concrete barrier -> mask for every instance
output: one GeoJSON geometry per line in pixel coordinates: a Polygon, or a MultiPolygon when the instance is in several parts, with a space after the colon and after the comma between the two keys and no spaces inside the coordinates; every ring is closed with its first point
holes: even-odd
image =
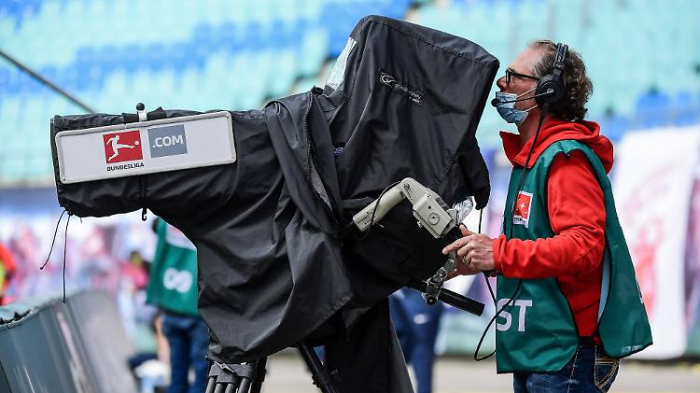
{"type": "Polygon", "coordinates": [[[133,352],[123,327],[114,301],[105,294],[98,291],[85,291],[69,295],[64,305],[59,298],[36,298],[19,302],[0,308],[0,392],[63,392],[132,393],[137,391],[136,384],[128,368],[127,359],[133,352]]]}

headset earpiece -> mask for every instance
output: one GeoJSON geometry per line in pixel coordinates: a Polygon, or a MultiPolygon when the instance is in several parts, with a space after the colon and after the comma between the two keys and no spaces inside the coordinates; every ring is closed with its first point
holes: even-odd
{"type": "Polygon", "coordinates": [[[553,72],[542,77],[538,83],[535,93],[535,95],[540,95],[534,99],[541,108],[547,104],[551,105],[558,102],[564,97],[565,89],[565,81],[563,77],[563,72],[565,67],[565,63],[568,52],[568,46],[560,43],[557,46],[557,52],[554,64],[553,72]]]}

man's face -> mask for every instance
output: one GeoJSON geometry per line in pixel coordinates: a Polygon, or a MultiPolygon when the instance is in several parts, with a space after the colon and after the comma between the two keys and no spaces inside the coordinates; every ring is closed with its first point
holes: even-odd
{"type": "MultiPolygon", "coordinates": [[[[530,91],[530,92],[519,98],[533,97],[535,93],[533,89],[536,87],[538,82],[534,76],[534,65],[541,55],[539,50],[527,48],[509,65],[508,70],[512,72],[509,82],[506,82],[506,76],[501,77],[497,82],[500,91],[520,95],[530,91]]],[[[515,102],[515,108],[522,110],[533,107],[536,103],[534,99],[522,101],[515,102]]]]}

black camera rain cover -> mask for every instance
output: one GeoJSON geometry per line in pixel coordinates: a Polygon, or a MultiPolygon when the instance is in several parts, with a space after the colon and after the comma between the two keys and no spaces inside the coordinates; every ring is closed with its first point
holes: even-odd
{"type": "MultiPolygon", "coordinates": [[[[182,230],[197,247],[199,266],[199,311],[212,331],[208,356],[212,361],[241,362],[269,355],[309,337],[323,325],[348,329],[362,312],[408,282],[430,276],[444,261],[439,250],[444,244],[416,226],[408,206],[400,205],[366,235],[341,239],[340,234],[355,213],[378,197],[385,187],[408,176],[439,193],[448,205],[472,195],[480,208],[486,204],[490,190],[487,170],[474,135],[498,67],[498,60],[468,40],[409,23],[371,15],[358,22],[322,93],[319,89],[273,101],[262,110],[231,112],[237,161],[231,164],[69,184],[60,183],[55,135],[63,131],[137,122],[135,115],[104,115],[55,116],[52,121],[51,138],[59,204],[76,216],[107,216],[146,208],[182,230]]],[[[189,110],[150,111],[149,119],[197,114],[189,110]]]]}

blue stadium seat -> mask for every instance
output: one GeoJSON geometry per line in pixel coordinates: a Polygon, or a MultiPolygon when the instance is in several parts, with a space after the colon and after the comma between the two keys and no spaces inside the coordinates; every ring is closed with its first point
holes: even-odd
{"type": "Polygon", "coordinates": [[[26,94],[30,89],[31,85],[33,81],[31,77],[26,73],[22,71],[18,70],[13,73],[12,83],[10,84],[11,93],[18,94],[26,94]]]}
{"type": "Polygon", "coordinates": [[[76,53],[75,58],[75,66],[81,73],[86,74],[90,71],[91,68],[99,66],[100,56],[97,51],[94,47],[89,46],[80,48],[76,53]]]}
{"type": "Polygon", "coordinates": [[[188,42],[178,42],[164,46],[164,50],[167,55],[166,57],[170,67],[178,72],[180,72],[189,67],[194,67],[197,63],[196,58],[197,54],[194,50],[194,45],[188,42]]]}
{"type": "Polygon", "coordinates": [[[243,35],[235,24],[231,22],[227,22],[216,28],[212,28],[212,36],[210,40],[212,42],[211,47],[211,54],[219,50],[226,50],[230,52],[234,52],[238,50],[243,50],[243,45],[241,45],[243,40],[243,35]]]}
{"type": "MultiPolygon", "coordinates": [[[[319,70],[327,57],[330,50],[329,43],[330,38],[326,30],[318,28],[310,28],[306,33],[299,41],[298,56],[300,63],[298,72],[302,76],[310,76],[316,74],[319,70]]],[[[343,40],[343,46],[347,41],[347,37],[343,40]]]]}
{"type": "Polygon", "coordinates": [[[271,36],[269,44],[270,48],[274,50],[281,50],[292,47],[296,38],[295,33],[295,26],[287,21],[280,19],[276,19],[270,24],[270,28],[273,33],[271,36]]]}
{"type": "Polygon", "coordinates": [[[669,96],[665,94],[656,93],[644,94],[638,98],[635,106],[637,118],[637,124],[643,128],[653,128],[665,126],[670,123],[670,109],[669,105],[670,101],[669,96]]]}
{"type": "Polygon", "coordinates": [[[163,70],[169,62],[171,60],[164,44],[160,43],[153,43],[146,46],[145,56],[145,60],[150,71],[158,72],[163,70]]]}
{"type": "Polygon", "coordinates": [[[124,47],[121,51],[120,59],[119,63],[123,69],[124,69],[129,73],[133,73],[137,71],[137,70],[146,66],[145,58],[145,54],[142,46],[135,44],[129,44],[124,47]]]}
{"type": "Polygon", "coordinates": [[[6,94],[10,92],[10,81],[11,73],[9,69],[4,67],[0,67],[0,96],[4,94],[6,94]]]}
{"type": "Polygon", "coordinates": [[[245,28],[242,42],[238,44],[242,44],[242,49],[256,50],[265,47],[269,44],[269,40],[272,35],[268,35],[268,31],[260,22],[256,21],[252,21],[244,26],[245,28]]]}
{"type": "Polygon", "coordinates": [[[314,25],[309,19],[303,18],[299,18],[293,22],[292,32],[293,40],[293,45],[298,51],[302,44],[303,39],[306,35],[312,28],[314,25]]]}
{"type": "Polygon", "coordinates": [[[613,142],[619,142],[623,135],[633,128],[632,123],[628,118],[620,116],[617,117],[609,117],[601,119],[600,123],[601,127],[601,133],[609,138],[613,142]]]}
{"type": "Polygon", "coordinates": [[[696,96],[693,92],[687,90],[679,92],[676,96],[673,97],[670,105],[673,118],[673,125],[680,126],[685,126],[700,123],[700,95],[696,96]]]}
{"type": "Polygon", "coordinates": [[[119,49],[120,46],[115,44],[111,44],[97,49],[96,59],[95,63],[102,74],[108,74],[116,69],[120,67],[121,61],[121,52],[119,49]]]}
{"type": "Polygon", "coordinates": [[[323,10],[322,15],[322,20],[332,20],[335,22],[328,26],[330,50],[330,55],[336,57],[339,55],[346,43],[347,39],[358,19],[353,4],[331,3],[327,3],[323,10]]]}
{"type": "Polygon", "coordinates": [[[276,51],[272,52],[272,62],[270,72],[268,79],[267,95],[271,97],[282,97],[289,94],[297,75],[297,60],[294,50],[289,49],[284,51],[276,51]]]}
{"type": "Polygon", "coordinates": [[[207,55],[215,50],[219,46],[218,37],[215,36],[215,30],[210,24],[206,23],[199,23],[194,29],[192,35],[193,43],[197,48],[197,52],[201,54],[207,55]]]}

